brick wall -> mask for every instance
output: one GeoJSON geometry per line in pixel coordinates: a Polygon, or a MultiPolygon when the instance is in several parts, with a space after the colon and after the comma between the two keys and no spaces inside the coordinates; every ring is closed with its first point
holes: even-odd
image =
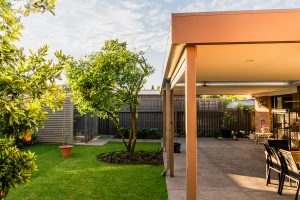
{"type": "Polygon", "coordinates": [[[255,108],[255,130],[257,131],[261,131],[261,129],[264,125],[265,126],[269,127],[269,130],[272,130],[272,115],[271,111],[272,107],[271,97],[265,96],[263,97],[256,97],[255,108]]]}
{"type": "Polygon", "coordinates": [[[270,127],[270,119],[269,112],[255,112],[255,130],[260,132],[262,127],[265,126],[270,127]]]}

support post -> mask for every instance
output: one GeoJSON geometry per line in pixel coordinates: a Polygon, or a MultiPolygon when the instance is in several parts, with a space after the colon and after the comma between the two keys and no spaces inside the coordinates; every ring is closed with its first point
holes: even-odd
{"type": "Polygon", "coordinates": [[[300,86],[297,86],[297,93],[298,107],[298,112],[300,112],[300,86]]]}
{"type": "Polygon", "coordinates": [[[270,97],[272,96],[268,97],[268,103],[269,117],[269,132],[273,132],[273,120],[272,105],[272,97],[270,97]]]}
{"type": "Polygon", "coordinates": [[[173,94],[173,90],[174,89],[170,90],[170,121],[170,176],[173,177],[174,175],[174,109],[173,94]]]}
{"type": "Polygon", "coordinates": [[[84,117],[84,129],[85,139],[85,143],[89,142],[88,141],[88,114],[85,114],[84,117]]]}
{"type": "Polygon", "coordinates": [[[68,143],[73,144],[74,142],[74,106],[71,100],[69,100],[70,102],[70,117],[69,115],[70,119],[70,142],[68,143]]]}
{"type": "Polygon", "coordinates": [[[166,150],[166,90],[163,90],[163,148],[165,152],[166,150]]]}
{"type": "Polygon", "coordinates": [[[186,59],[185,82],[185,119],[186,141],[186,200],[197,200],[197,123],[196,118],[197,120],[196,101],[196,64],[195,60],[196,56],[196,46],[187,46],[186,49],[186,59]]]}
{"type": "Polygon", "coordinates": [[[170,111],[170,84],[168,81],[166,84],[166,158],[167,160],[165,170],[165,174],[170,168],[170,149],[171,151],[170,142],[170,129],[171,131],[170,122],[171,118],[170,111]]]}
{"type": "Polygon", "coordinates": [[[299,105],[300,103],[300,86],[297,86],[297,98],[299,105]]]}

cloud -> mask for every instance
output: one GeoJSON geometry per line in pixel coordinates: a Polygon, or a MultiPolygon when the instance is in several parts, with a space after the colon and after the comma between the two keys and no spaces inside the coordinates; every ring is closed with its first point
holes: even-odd
{"type": "Polygon", "coordinates": [[[57,5],[55,18],[49,14],[39,15],[32,15],[24,19],[24,25],[26,29],[22,32],[24,36],[19,44],[29,48],[37,48],[47,42],[52,48],[61,49],[78,57],[79,56],[99,49],[105,40],[109,39],[118,38],[123,41],[127,41],[130,47],[146,49],[150,46],[154,50],[162,52],[166,42],[168,31],[164,26],[169,23],[169,11],[158,4],[148,2],[144,3],[137,1],[122,1],[119,3],[111,3],[111,1],[101,1],[63,0],[57,5]],[[160,42],[155,41],[160,40],[160,42]]]}
{"type": "Polygon", "coordinates": [[[34,14],[22,19],[24,24],[23,36],[18,45],[26,48],[24,49],[37,49],[44,44],[49,44],[51,53],[55,50],[62,49],[65,54],[71,55],[77,58],[95,51],[99,50],[102,46],[105,40],[117,38],[122,41],[127,41],[130,48],[135,48],[141,50],[148,50],[147,57],[149,62],[157,68],[156,73],[150,78],[149,85],[156,83],[155,85],[160,84],[161,70],[163,63],[163,57],[167,40],[170,17],[170,11],[164,4],[164,2],[156,1],[122,0],[123,1],[97,0],[91,0],[87,1],[77,0],[65,0],[63,1],[58,1],[55,12],[55,17],[48,13],[42,14],[34,14]]]}
{"type": "Polygon", "coordinates": [[[99,50],[102,46],[105,40],[117,38],[122,41],[127,41],[130,48],[134,47],[140,50],[152,49],[147,52],[147,57],[149,62],[157,68],[156,72],[151,78],[148,84],[158,85],[161,81],[163,63],[167,40],[169,32],[170,18],[172,12],[192,12],[210,11],[262,9],[300,7],[300,0],[242,0],[238,1],[234,0],[187,0],[183,1],[177,0],[150,0],[146,1],[136,0],[118,0],[114,1],[108,0],[90,0],[86,1],[80,0],[64,0],[58,2],[55,13],[55,17],[48,13],[31,15],[23,19],[25,28],[22,32],[24,36],[18,44],[26,49],[36,49],[45,44],[49,44],[52,51],[62,49],[64,53],[72,55],[78,58],[86,54],[99,50]]]}

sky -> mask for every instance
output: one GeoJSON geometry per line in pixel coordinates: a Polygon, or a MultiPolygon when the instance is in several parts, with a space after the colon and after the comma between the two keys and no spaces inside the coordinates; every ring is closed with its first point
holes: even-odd
{"type": "Polygon", "coordinates": [[[31,49],[35,50],[45,44],[49,44],[52,55],[55,50],[61,50],[66,54],[78,58],[96,51],[100,50],[105,40],[118,38],[121,41],[127,41],[129,48],[146,51],[146,59],[156,70],[154,74],[149,78],[145,88],[148,89],[153,85],[156,87],[160,85],[162,81],[165,55],[166,48],[169,32],[171,13],[217,11],[251,10],[270,9],[300,8],[300,0],[193,0],[92,0],[57,0],[57,4],[54,16],[49,13],[31,15],[22,19],[25,28],[22,32],[23,36],[17,45],[25,47],[25,50],[31,49]]]}

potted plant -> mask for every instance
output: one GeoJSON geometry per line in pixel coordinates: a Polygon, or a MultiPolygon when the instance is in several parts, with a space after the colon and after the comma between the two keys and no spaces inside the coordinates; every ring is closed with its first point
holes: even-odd
{"type": "Polygon", "coordinates": [[[67,133],[63,131],[62,134],[62,140],[63,142],[61,146],[60,147],[62,157],[65,158],[70,157],[72,154],[72,149],[73,145],[67,144],[66,143],[67,135],[68,135],[67,133]]]}
{"type": "Polygon", "coordinates": [[[225,138],[231,138],[231,125],[232,125],[237,122],[237,120],[236,116],[231,113],[231,112],[226,111],[223,116],[222,119],[222,126],[221,124],[222,129],[220,130],[222,134],[222,137],[225,138]]]}
{"type": "Polygon", "coordinates": [[[250,139],[254,140],[255,138],[255,132],[253,131],[254,132],[250,131],[249,135],[249,139],[250,139]]]}
{"type": "Polygon", "coordinates": [[[180,153],[181,151],[181,143],[178,142],[178,137],[180,137],[180,134],[179,133],[175,133],[174,136],[175,139],[174,144],[174,153],[180,153]]]}
{"type": "Polygon", "coordinates": [[[237,139],[237,135],[238,133],[234,131],[232,131],[231,135],[232,133],[232,137],[235,141],[237,139]]]}

